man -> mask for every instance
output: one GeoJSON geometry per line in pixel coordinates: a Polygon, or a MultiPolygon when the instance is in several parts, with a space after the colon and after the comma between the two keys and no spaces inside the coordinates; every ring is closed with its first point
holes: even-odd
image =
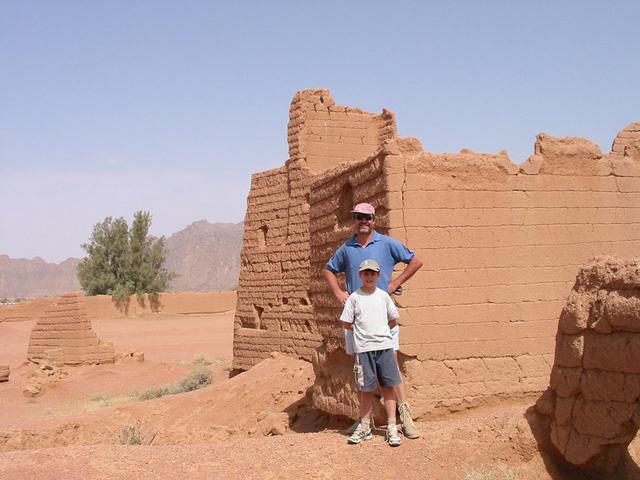
{"type": "MultiPolygon", "coordinates": [[[[373,206],[367,203],[360,203],[352,209],[354,235],[342,245],[328,262],[324,271],[324,276],[341,305],[345,304],[350,294],[360,288],[359,266],[365,259],[374,259],[380,266],[380,275],[377,283],[378,287],[392,294],[422,267],[423,263],[416,255],[399,241],[375,231],[375,210],[373,206]],[[408,264],[403,272],[394,279],[391,278],[394,266],[400,262],[408,264]],[[341,290],[336,274],[341,272],[345,273],[347,291],[341,290]]],[[[403,428],[403,432],[407,438],[418,438],[420,434],[412,418],[410,407],[407,401],[406,387],[404,382],[394,388],[398,399],[398,408],[403,428]]],[[[394,350],[399,350],[399,327],[395,326],[391,331],[394,338],[394,350]]],[[[351,340],[348,336],[345,343],[348,349],[351,340]]],[[[351,331],[345,330],[346,335],[351,331]]]]}

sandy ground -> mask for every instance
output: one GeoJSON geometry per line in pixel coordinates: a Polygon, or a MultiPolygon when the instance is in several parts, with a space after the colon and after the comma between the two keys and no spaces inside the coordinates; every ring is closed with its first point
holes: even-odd
{"type": "MultiPolygon", "coordinates": [[[[145,351],[145,362],[65,368],[49,379],[41,396],[26,399],[21,392],[35,367],[23,364],[32,322],[0,323],[0,363],[9,362],[12,367],[11,382],[0,384],[0,479],[90,479],[227,478],[250,479],[347,478],[390,478],[460,480],[554,480],[587,478],[575,472],[562,470],[551,460],[541,456],[525,414],[531,402],[464,412],[442,419],[417,422],[423,434],[419,440],[405,439],[399,449],[386,446],[383,430],[378,430],[373,439],[359,446],[348,446],[344,431],[348,421],[328,418],[310,408],[308,389],[313,382],[313,370],[309,363],[275,354],[249,371],[230,378],[228,370],[232,356],[233,312],[210,315],[152,315],[142,318],[95,319],[92,326],[102,340],[113,341],[118,352],[145,351]],[[134,394],[152,386],[174,384],[194,369],[193,359],[207,359],[214,374],[214,384],[201,390],[140,402],[134,394]],[[126,429],[134,429],[143,445],[121,445],[126,429]]],[[[631,450],[634,455],[638,448],[633,443],[631,450]]]]}

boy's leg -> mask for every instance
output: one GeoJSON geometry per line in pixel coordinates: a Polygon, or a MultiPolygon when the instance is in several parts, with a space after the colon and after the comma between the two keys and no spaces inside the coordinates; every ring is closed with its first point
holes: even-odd
{"type": "Polygon", "coordinates": [[[396,423],[396,395],[394,387],[383,387],[385,410],[387,415],[387,419],[388,423],[396,423]]]}
{"type": "Polygon", "coordinates": [[[371,416],[372,406],[374,394],[373,392],[360,392],[360,414],[361,422],[369,424],[369,420],[371,416]]]}
{"type": "Polygon", "coordinates": [[[373,398],[373,392],[361,392],[360,397],[360,422],[354,432],[348,437],[348,443],[353,444],[358,444],[373,437],[372,436],[369,420],[371,414],[373,398]]]}
{"type": "Polygon", "coordinates": [[[379,352],[378,363],[377,361],[378,371],[378,378],[384,394],[385,409],[387,414],[387,426],[386,439],[390,446],[400,446],[401,440],[396,423],[396,398],[395,387],[402,382],[401,376],[397,366],[397,362],[395,354],[392,349],[379,352]]]}
{"type": "Polygon", "coordinates": [[[359,404],[360,419],[359,424],[347,441],[352,444],[357,444],[372,437],[370,421],[374,394],[376,387],[376,376],[374,359],[369,352],[357,354],[360,366],[362,367],[362,376],[361,383],[358,384],[360,405],[359,404]]]}

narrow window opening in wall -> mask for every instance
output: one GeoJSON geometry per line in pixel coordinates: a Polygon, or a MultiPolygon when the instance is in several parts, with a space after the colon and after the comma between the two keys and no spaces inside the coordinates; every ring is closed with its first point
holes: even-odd
{"type": "Polygon", "coordinates": [[[286,305],[289,303],[289,299],[287,297],[283,297],[282,302],[285,306],[286,305]]]}
{"type": "Polygon", "coordinates": [[[353,188],[350,183],[346,183],[342,188],[339,195],[338,211],[336,212],[337,220],[338,227],[346,227],[352,225],[352,216],[351,211],[353,207],[353,188]]]}
{"type": "Polygon", "coordinates": [[[305,297],[302,297],[300,300],[300,304],[303,305],[309,305],[310,303],[309,299],[305,297]]]}
{"type": "Polygon", "coordinates": [[[258,329],[264,329],[263,325],[262,324],[262,315],[264,311],[264,308],[257,305],[253,305],[255,324],[255,328],[258,329]]]}
{"type": "Polygon", "coordinates": [[[257,233],[258,241],[258,247],[261,249],[265,249],[267,245],[268,226],[265,224],[260,227],[257,233]]]}

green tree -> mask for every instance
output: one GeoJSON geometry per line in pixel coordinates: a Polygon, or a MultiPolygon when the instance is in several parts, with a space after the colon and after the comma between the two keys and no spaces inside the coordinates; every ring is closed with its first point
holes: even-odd
{"type": "Polygon", "coordinates": [[[105,294],[112,295],[117,301],[123,301],[134,293],[141,297],[145,294],[156,300],[159,293],[166,290],[174,274],[167,271],[164,266],[165,256],[164,237],[154,238],[149,236],[149,228],[151,224],[151,216],[149,212],[138,211],[134,215],[134,219],[130,229],[123,218],[113,219],[109,216],[102,222],[95,225],[89,243],[81,245],[88,255],[78,264],[78,279],[83,290],[89,295],[105,294]]]}

